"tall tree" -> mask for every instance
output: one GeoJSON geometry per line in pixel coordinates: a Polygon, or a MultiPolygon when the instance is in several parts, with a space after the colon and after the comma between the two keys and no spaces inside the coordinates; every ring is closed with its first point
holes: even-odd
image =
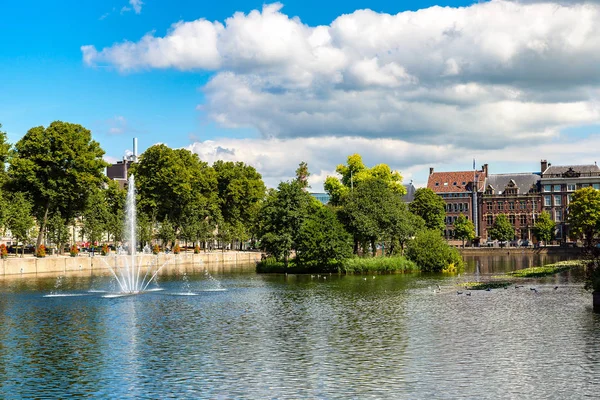
{"type": "Polygon", "coordinates": [[[416,215],[409,211],[407,206],[403,203],[397,208],[397,212],[394,217],[390,229],[391,240],[390,241],[390,254],[394,254],[396,251],[396,245],[399,245],[401,254],[403,255],[406,244],[422,230],[425,228],[425,221],[420,216],[416,215]]]}
{"type": "Polygon", "coordinates": [[[11,195],[7,214],[7,225],[13,237],[23,244],[23,255],[25,245],[29,242],[31,231],[35,224],[35,222],[32,216],[32,204],[23,192],[16,192],[11,195]]]}
{"type": "Polygon", "coordinates": [[[68,225],[68,222],[63,219],[59,211],[55,211],[49,218],[47,224],[47,230],[48,240],[56,245],[59,253],[60,254],[64,253],[63,252],[64,245],[68,243],[70,236],[68,225]]]}
{"type": "Polygon", "coordinates": [[[177,232],[187,220],[186,210],[193,204],[202,208],[204,216],[216,219],[220,218],[216,175],[214,169],[199,159],[198,155],[184,149],[174,150],[163,144],[151,146],[141,155],[138,163],[133,166],[132,171],[135,177],[139,200],[138,207],[144,213],[155,223],[167,218],[177,232]]]}
{"type": "Polygon", "coordinates": [[[268,195],[260,211],[260,223],[259,234],[261,246],[265,251],[280,261],[284,261],[287,268],[291,254],[297,247],[298,235],[307,216],[308,205],[315,199],[310,194],[306,193],[296,181],[291,182],[281,182],[276,190],[270,190],[268,195]]]}
{"type": "Polygon", "coordinates": [[[103,172],[108,164],[102,159],[104,152],[96,141],[92,140],[91,132],[81,125],[58,121],[54,121],[46,128],[41,126],[30,129],[15,145],[9,156],[9,183],[14,191],[24,191],[33,201],[33,212],[40,227],[36,247],[42,243],[47,220],[50,210],[58,209],[68,219],[78,214],[85,208],[86,200],[94,188],[98,188],[106,179],[103,172]]]}
{"type": "Polygon", "coordinates": [[[458,217],[454,225],[455,236],[460,239],[462,239],[462,243],[463,249],[465,244],[465,240],[473,240],[475,237],[475,230],[474,225],[472,221],[468,219],[461,213],[458,217]]]}
{"type": "Polygon", "coordinates": [[[378,164],[371,168],[366,167],[362,160],[362,157],[358,154],[348,155],[347,165],[341,164],[337,166],[336,171],[342,178],[328,176],[325,181],[324,186],[325,190],[330,196],[330,203],[333,205],[339,205],[345,196],[354,188],[360,186],[363,182],[371,180],[375,178],[385,182],[393,192],[402,195],[406,194],[406,190],[402,183],[402,175],[397,171],[392,171],[388,165],[384,164],[378,164]]]}
{"type": "Polygon", "coordinates": [[[3,124],[0,124],[0,188],[3,183],[5,178],[5,163],[6,163],[10,148],[10,144],[8,142],[6,133],[1,130],[3,124]]]}
{"type": "Polygon", "coordinates": [[[227,238],[240,240],[240,244],[250,238],[256,217],[261,203],[264,199],[266,190],[262,177],[254,168],[241,162],[227,162],[219,160],[213,164],[217,179],[218,193],[220,212],[224,225],[219,227],[219,232],[228,232],[228,236],[222,236],[222,241],[227,238]]]}
{"type": "Polygon", "coordinates": [[[306,189],[310,188],[309,184],[308,183],[308,178],[310,175],[310,173],[308,169],[308,165],[306,162],[302,161],[299,165],[299,166],[296,170],[296,180],[302,188],[306,190],[306,189]]]}
{"type": "Polygon", "coordinates": [[[409,210],[416,215],[420,216],[425,221],[425,225],[428,229],[432,229],[442,231],[445,227],[445,202],[436,194],[431,189],[425,188],[420,188],[415,191],[414,200],[409,205],[409,210]]]}
{"type": "Polygon", "coordinates": [[[352,256],[352,239],[350,234],[346,232],[343,226],[339,221],[334,211],[329,207],[323,205],[317,201],[309,202],[307,216],[302,225],[298,234],[296,249],[296,259],[301,263],[307,265],[330,265],[352,256]]]}
{"type": "Polygon", "coordinates": [[[353,251],[357,252],[359,243],[363,243],[363,251],[369,244],[375,256],[379,241],[388,238],[392,235],[393,228],[398,212],[404,205],[401,199],[401,195],[393,191],[383,179],[371,178],[363,182],[344,198],[340,215],[349,233],[353,234],[355,245],[353,251]]]}
{"type": "Polygon", "coordinates": [[[104,190],[104,200],[106,204],[106,215],[105,228],[108,236],[107,240],[112,240],[116,243],[123,240],[123,234],[125,217],[126,191],[120,187],[118,183],[114,181],[110,181],[106,190],[104,190]]]}
{"type": "Polygon", "coordinates": [[[83,211],[82,216],[82,232],[93,247],[96,243],[101,241],[106,229],[106,223],[108,219],[108,211],[106,203],[106,198],[103,192],[99,190],[95,190],[90,195],[86,203],[86,207],[83,211]]]}
{"type": "Polygon", "coordinates": [[[543,211],[538,217],[535,223],[534,227],[534,231],[535,235],[539,241],[543,241],[545,245],[554,238],[556,226],[555,222],[551,218],[550,214],[546,211],[543,211]]]}
{"type": "Polygon", "coordinates": [[[515,231],[512,225],[505,214],[498,214],[492,226],[489,230],[489,234],[492,240],[498,240],[502,242],[505,242],[513,239],[515,235],[515,231]]]}
{"type": "Polygon", "coordinates": [[[571,234],[584,240],[586,247],[590,248],[593,247],[595,239],[600,232],[600,191],[596,190],[591,187],[587,187],[575,191],[569,206],[568,220],[571,234]]]}

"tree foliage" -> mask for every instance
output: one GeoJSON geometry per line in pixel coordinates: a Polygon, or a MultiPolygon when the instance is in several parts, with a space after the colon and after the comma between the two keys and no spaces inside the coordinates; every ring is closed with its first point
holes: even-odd
{"type": "Polygon", "coordinates": [[[9,156],[9,166],[8,173],[12,190],[25,192],[33,201],[33,213],[38,221],[40,229],[36,247],[41,244],[49,211],[57,209],[67,218],[74,217],[83,211],[90,193],[105,181],[104,168],[108,165],[102,159],[104,152],[96,141],[92,140],[90,131],[81,125],[58,121],[54,121],[46,128],[41,126],[30,129],[15,145],[9,156]]]}
{"type": "Polygon", "coordinates": [[[442,231],[445,227],[445,203],[441,197],[434,193],[431,189],[425,188],[418,188],[415,192],[414,200],[409,204],[409,210],[416,215],[420,216],[425,222],[425,228],[442,231]]]}
{"type": "Polygon", "coordinates": [[[408,245],[405,253],[408,259],[414,262],[420,267],[422,272],[440,272],[444,270],[453,269],[460,270],[463,265],[462,258],[456,249],[448,245],[442,236],[439,230],[426,229],[419,232],[414,240],[410,241],[408,245]]]}
{"type": "Polygon", "coordinates": [[[489,230],[489,235],[492,240],[498,240],[502,242],[511,240],[514,238],[515,234],[514,228],[510,222],[505,214],[498,214],[492,226],[489,230]]]}
{"type": "Polygon", "coordinates": [[[106,198],[103,192],[99,190],[94,190],[87,199],[86,206],[82,214],[82,233],[88,241],[92,243],[93,246],[102,240],[104,232],[106,231],[106,223],[109,218],[108,215],[109,212],[106,203],[106,198]]]}
{"type": "Polygon", "coordinates": [[[538,240],[546,243],[554,239],[554,235],[556,227],[555,222],[551,218],[550,214],[546,211],[543,211],[538,217],[534,225],[534,233],[538,240]]]}
{"type": "Polygon", "coordinates": [[[219,230],[221,232],[227,232],[227,240],[237,239],[241,242],[246,240],[252,235],[260,205],[265,196],[266,190],[262,177],[254,168],[241,162],[227,162],[219,160],[214,163],[213,167],[216,174],[220,211],[223,223],[219,230]]]}
{"type": "Polygon", "coordinates": [[[299,165],[299,166],[296,170],[296,180],[301,187],[306,190],[306,189],[310,188],[308,181],[310,174],[308,167],[308,165],[306,162],[302,161],[299,165]]]}
{"type": "Polygon", "coordinates": [[[260,223],[259,234],[261,246],[267,253],[273,256],[279,261],[284,261],[287,267],[289,261],[290,255],[297,247],[298,235],[307,216],[308,207],[311,202],[316,201],[310,194],[306,193],[296,181],[280,183],[277,190],[270,190],[268,195],[260,211],[260,223]]]}
{"type": "Polygon", "coordinates": [[[7,227],[11,232],[12,236],[24,245],[28,243],[31,237],[32,229],[36,223],[32,215],[32,204],[23,192],[15,192],[10,196],[10,200],[8,204],[7,215],[7,227]]]}
{"type": "Polygon", "coordinates": [[[323,184],[326,191],[330,196],[330,203],[333,205],[339,205],[342,201],[344,197],[348,195],[353,188],[357,188],[364,182],[370,181],[374,178],[385,182],[392,191],[401,196],[406,194],[406,190],[402,183],[402,175],[397,171],[392,171],[387,164],[380,164],[376,165],[371,168],[366,167],[362,160],[362,157],[358,154],[348,155],[347,165],[341,164],[337,166],[336,171],[342,178],[328,176],[323,184]]]}
{"type": "Polygon", "coordinates": [[[462,242],[463,248],[465,240],[469,241],[474,239],[476,235],[475,234],[475,229],[474,225],[472,221],[468,219],[461,213],[454,224],[454,229],[455,235],[458,239],[462,239],[463,244],[462,242]]]}
{"type": "Polygon", "coordinates": [[[584,240],[587,247],[592,247],[595,238],[600,232],[600,191],[596,190],[591,187],[586,187],[575,191],[569,206],[568,221],[570,225],[570,230],[571,234],[584,240]]]}

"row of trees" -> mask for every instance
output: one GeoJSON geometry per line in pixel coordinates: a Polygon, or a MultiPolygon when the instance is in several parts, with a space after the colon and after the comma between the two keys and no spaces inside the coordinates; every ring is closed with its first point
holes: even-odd
{"type": "MultiPolygon", "coordinates": [[[[57,121],[46,127],[33,127],[13,147],[9,144],[5,133],[0,131],[0,231],[10,230],[14,238],[23,243],[29,243],[35,235],[36,246],[50,242],[62,249],[69,240],[74,225],[80,226],[81,238],[91,242],[108,241],[121,242],[123,238],[126,192],[116,182],[108,180],[104,174],[107,164],[103,159],[104,152],[96,141],[92,140],[91,132],[80,125],[57,121]]],[[[212,167],[200,160],[197,155],[183,149],[171,149],[164,145],[156,145],[149,148],[131,168],[135,175],[138,198],[138,235],[143,243],[155,238],[160,239],[166,244],[176,240],[199,242],[213,239],[218,225],[218,239],[226,243],[244,243],[257,232],[257,214],[267,191],[260,175],[253,167],[240,163],[218,161],[212,167]]]]}

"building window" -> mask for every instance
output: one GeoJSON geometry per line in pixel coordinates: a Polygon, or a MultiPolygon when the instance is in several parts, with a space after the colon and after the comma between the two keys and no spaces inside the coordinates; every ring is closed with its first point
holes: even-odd
{"type": "Polygon", "coordinates": [[[500,211],[503,211],[504,209],[504,205],[502,201],[498,201],[497,205],[497,209],[500,211]]]}
{"type": "Polygon", "coordinates": [[[561,190],[561,185],[554,185],[554,192],[560,192],[561,190]]]}
{"type": "Polygon", "coordinates": [[[560,195],[555,195],[554,198],[554,205],[556,206],[560,206],[562,205],[562,201],[560,200],[562,200],[560,195]]]}
{"type": "Polygon", "coordinates": [[[522,200],[519,202],[519,206],[520,210],[525,210],[526,208],[526,202],[522,200]]]}
{"type": "Polygon", "coordinates": [[[513,225],[515,225],[516,218],[515,215],[511,215],[513,214],[509,215],[509,222],[513,225]]]}
{"type": "Polygon", "coordinates": [[[464,210],[467,211],[469,210],[469,203],[464,203],[464,210]]]}
{"type": "Polygon", "coordinates": [[[456,203],[454,203],[454,212],[457,212],[458,210],[458,204],[456,203]]]}
{"type": "Polygon", "coordinates": [[[595,183],[592,185],[594,189],[599,190],[600,190],[600,184],[596,183],[595,183]]]}
{"type": "Polygon", "coordinates": [[[520,225],[523,226],[527,225],[527,216],[525,215],[520,215],[520,225]]]}
{"type": "Polygon", "coordinates": [[[509,210],[514,210],[515,208],[515,203],[513,202],[509,202],[509,210]]]}
{"type": "Polygon", "coordinates": [[[439,183],[437,182],[435,182],[435,186],[439,186],[439,183]]]}
{"type": "Polygon", "coordinates": [[[572,201],[573,197],[573,194],[568,194],[567,197],[567,204],[568,204],[572,201]]]}
{"type": "Polygon", "coordinates": [[[555,221],[558,222],[562,222],[563,220],[563,213],[562,209],[559,209],[555,210],[555,221]]]}
{"type": "Polygon", "coordinates": [[[544,192],[551,192],[551,189],[552,185],[544,185],[544,192]]]}
{"type": "Polygon", "coordinates": [[[581,188],[585,188],[591,186],[589,184],[585,183],[583,184],[581,184],[581,188]]]}
{"type": "Polygon", "coordinates": [[[463,210],[463,203],[460,203],[459,206],[459,211],[462,212],[463,210]]]}
{"type": "Polygon", "coordinates": [[[545,195],[544,198],[544,206],[550,207],[552,205],[551,202],[552,200],[550,195],[545,195]]]}
{"type": "Polygon", "coordinates": [[[562,225],[557,226],[557,227],[555,235],[556,239],[562,239],[562,225]]]}
{"type": "Polygon", "coordinates": [[[488,215],[486,218],[486,222],[488,226],[494,225],[493,224],[493,217],[492,215],[488,215]]]}
{"type": "Polygon", "coordinates": [[[492,211],[493,209],[492,202],[488,202],[486,203],[487,207],[487,211],[492,211]]]}
{"type": "Polygon", "coordinates": [[[574,184],[567,184],[567,191],[575,191],[576,189],[576,185],[574,184]]]}
{"type": "Polygon", "coordinates": [[[466,185],[466,181],[465,183],[463,180],[462,185],[466,185]]]}

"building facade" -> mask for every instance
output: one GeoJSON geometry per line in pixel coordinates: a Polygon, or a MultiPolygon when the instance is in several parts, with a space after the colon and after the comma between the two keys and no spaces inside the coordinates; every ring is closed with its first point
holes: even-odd
{"type": "Polygon", "coordinates": [[[564,242],[569,240],[569,232],[568,223],[566,222],[569,203],[575,190],[590,186],[600,191],[600,169],[596,164],[584,165],[575,165],[553,166],[545,160],[541,160],[541,181],[540,179],[542,209],[548,212],[557,225],[555,236],[557,240],[564,242]]]}
{"type": "Polygon", "coordinates": [[[479,236],[478,200],[481,195],[488,172],[488,165],[484,164],[481,170],[445,172],[434,172],[434,168],[430,168],[430,170],[427,187],[442,198],[446,204],[446,226],[444,230],[444,234],[447,239],[452,239],[455,237],[454,230],[454,224],[461,213],[475,224],[476,236],[479,236]]]}
{"type": "Polygon", "coordinates": [[[533,226],[537,217],[541,211],[540,190],[540,175],[532,173],[519,173],[515,174],[489,174],[485,181],[485,188],[479,205],[480,209],[480,235],[483,240],[491,241],[489,231],[499,214],[505,214],[515,230],[514,238],[530,241],[533,239],[533,226]]]}

